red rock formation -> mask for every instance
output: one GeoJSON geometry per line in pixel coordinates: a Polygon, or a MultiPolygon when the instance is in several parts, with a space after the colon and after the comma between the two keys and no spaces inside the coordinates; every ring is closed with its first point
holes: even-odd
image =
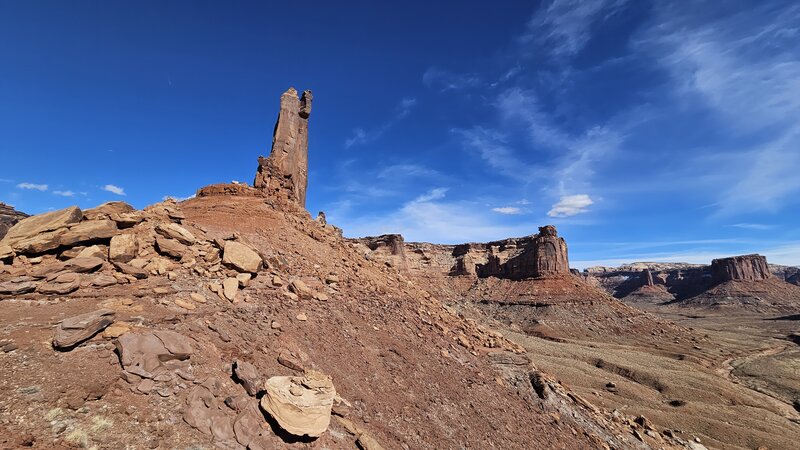
{"type": "Polygon", "coordinates": [[[757,254],[746,255],[717,259],[712,261],[711,269],[713,281],[717,283],[732,280],[763,280],[770,277],[770,271],[765,257],[757,254]]]}
{"type": "Polygon", "coordinates": [[[279,116],[275,127],[271,152],[268,158],[259,157],[259,165],[254,182],[254,187],[260,190],[285,193],[300,205],[305,206],[308,170],[308,119],[311,113],[312,95],[310,90],[305,90],[299,99],[295,88],[290,88],[281,96],[279,116]]]}
{"type": "Polygon", "coordinates": [[[556,228],[552,224],[539,228],[539,233],[534,241],[534,275],[538,277],[543,277],[563,275],[567,275],[570,273],[569,268],[567,246],[563,238],[558,237],[556,228]]]}
{"type": "Polygon", "coordinates": [[[2,239],[10,228],[15,224],[29,215],[16,210],[11,206],[0,202],[0,239],[2,239]]]}
{"type": "Polygon", "coordinates": [[[641,274],[642,287],[643,286],[653,286],[655,285],[654,280],[652,273],[649,269],[644,269],[641,274]]]}

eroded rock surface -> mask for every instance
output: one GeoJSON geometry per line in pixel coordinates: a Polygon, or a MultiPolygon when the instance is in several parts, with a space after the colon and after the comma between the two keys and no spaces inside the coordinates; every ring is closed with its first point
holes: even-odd
{"type": "Polygon", "coordinates": [[[279,376],[270,378],[266,383],[266,393],[261,400],[261,405],[264,410],[271,415],[282,428],[293,435],[300,436],[318,437],[327,430],[330,423],[331,410],[336,392],[330,377],[315,371],[307,371],[303,377],[279,376]]]}
{"type": "Polygon", "coordinates": [[[765,257],[756,254],[744,255],[718,259],[713,260],[711,266],[712,276],[715,282],[721,282],[733,280],[748,280],[753,281],[766,279],[770,277],[770,271],[765,257]]]}
{"type": "Polygon", "coordinates": [[[11,206],[4,203],[0,202],[0,239],[2,239],[10,228],[19,221],[25,219],[28,215],[15,209],[11,206]]]}
{"type": "Polygon", "coordinates": [[[274,192],[284,192],[301,206],[305,206],[308,171],[308,120],[311,112],[312,96],[311,91],[306,90],[299,99],[298,94],[294,88],[290,88],[281,96],[279,116],[275,128],[271,153],[267,158],[259,157],[259,164],[253,186],[257,189],[274,192]]]}

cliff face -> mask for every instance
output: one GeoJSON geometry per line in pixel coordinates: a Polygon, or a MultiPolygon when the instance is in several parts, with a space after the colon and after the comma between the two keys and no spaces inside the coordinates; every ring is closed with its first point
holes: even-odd
{"type": "Polygon", "coordinates": [[[15,224],[29,215],[16,210],[11,206],[0,202],[0,239],[2,239],[10,228],[15,224]]]}
{"type": "Polygon", "coordinates": [[[365,246],[373,256],[391,261],[402,258],[405,267],[414,274],[420,276],[460,276],[484,278],[492,277],[515,280],[570,275],[567,246],[563,238],[558,237],[556,227],[550,225],[539,228],[539,234],[518,238],[512,238],[486,243],[470,243],[455,245],[440,245],[425,243],[402,243],[402,235],[388,235],[351,240],[365,246]],[[403,247],[402,253],[398,247],[403,247]]]}
{"type": "Polygon", "coordinates": [[[290,199],[295,201],[301,206],[305,206],[308,177],[308,120],[310,116],[312,103],[312,93],[308,90],[304,91],[300,99],[295,88],[290,88],[280,98],[280,111],[275,127],[271,152],[267,158],[259,157],[259,164],[253,186],[257,189],[265,191],[277,191],[287,194],[290,199]]]}
{"type": "Polygon", "coordinates": [[[746,280],[753,281],[766,279],[770,277],[770,271],[765,257],[757,254],[746,255],[717,259],[713,260],[711,266],[712,278],[716,283],[734,280],[746,280]]]}

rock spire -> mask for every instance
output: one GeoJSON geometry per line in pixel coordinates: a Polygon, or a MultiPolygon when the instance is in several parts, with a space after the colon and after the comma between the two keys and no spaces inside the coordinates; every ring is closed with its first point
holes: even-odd
{"type": "Polygon", "coordinates": [[[308,172],[308,120],[310,116],[313,96],[310,90],[305,90],[299,98],[295,88],[290,88],[280,96],[280,110],[274,131],[271,153],[267,158],[259,157],[259,164],[253,186],[263,191],[282,192],[301,206],[305,206],[308,172]]]}

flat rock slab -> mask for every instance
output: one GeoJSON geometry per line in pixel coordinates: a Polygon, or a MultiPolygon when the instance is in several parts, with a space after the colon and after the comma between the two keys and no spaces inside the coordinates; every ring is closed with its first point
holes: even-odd
{"type": "Polygon", "coordinates": [[[188,247],[177,240],[163,237],[164,236],[157,236],[155,242],[157,251],[161,254],[178,259],[182,258],[182,256],[190,251],[188,247]]]}
{"type": "Polygon", "coordinates": [[[17,295],[32,292],[37,288],[38,284],[37,282],[28,277],[20,277],[1,283],[0,284],[0,295],[17,295]]]}
{"type": "Polygon", "coordinates": [[[197,241],[193,234],[181,226],[174,223],[170,223],[168,224],[160,224],[156,226],[155,231],[164,237],[176,240],[185,245],[192,245],[197,241]]]}
{"type": "Polygon", "coordinates": [[[223,250],[223,263],[232,267],[241,272],[257,273],[262,264],[262,259],[258,253],[246,245],[233,241],[226,241],[223,250]]]}
{"type": "Polygon", "coordinates": [[[44,294],[51,294],[62,295],[70,293],[76,290],[80,287],[81,281],[80,275],[75,273],[63,273],[56,277],[52,280],[40,285],[37,292],[44,294]]]}
{"type": "Polygon", "coordinates": [[[115,345],[119,353],[122,366],[125,370],[140,376],[151,378],[154,371],[165,362],[173,360],[187,360],[193,352],[187,337],[178,333],[167,330],[154,330],[145,332],[127,333],[116,339],[115,345]]]}
{"type": "Polygon", "coordinates": [[[67,350],[72,348],[84,341],[89,339],[112,323],[115,314],[114,310],[106,309],[99,310],[68,318],[62,321],[57,328],[53,340],[53,346],[58,349],[63,350],[67,350]]]}
{"type": "Polygon", "coordinates": [[[76,205],[68,208],[60,210],[32,216],[22,220],[14,225],[7,233],[3,240],[7,244],[16,249],[17,247],[16,243],[30,239],[42,234],[60,229],[79,222],[82,217],[82,212],[76,205]]]}
{"type": "Polygon", "coordinates": [[[129,264],[119,262],[115,262],[114,265],[119,271],[125,274],[133,276],[138,279],[143,279],[147,278],[149,274],[146,270],[139,268],[133,266],[129,264]]]}

